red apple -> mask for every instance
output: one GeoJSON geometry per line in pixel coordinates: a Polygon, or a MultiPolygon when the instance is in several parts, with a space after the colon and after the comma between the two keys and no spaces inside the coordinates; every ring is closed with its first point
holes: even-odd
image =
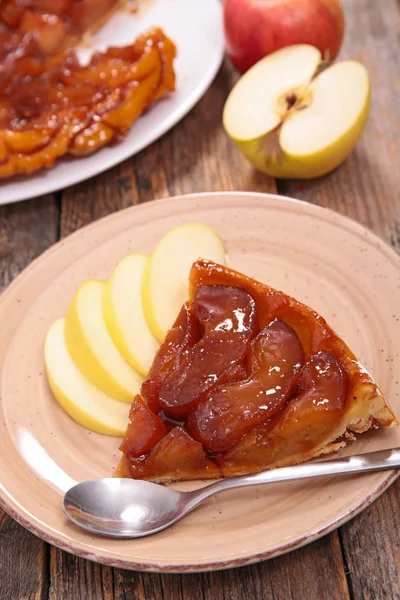
{"type": "Polygon", "coordinates": [[[344,34],[344,15],[339,0],[224,0],[224,27],[227,53],[235,67],[242,73],[246,71],[263,57],[283,47],[298,44],[310,44],[319,49],[323,57],[333,60],[339,52],[344,34]]]}

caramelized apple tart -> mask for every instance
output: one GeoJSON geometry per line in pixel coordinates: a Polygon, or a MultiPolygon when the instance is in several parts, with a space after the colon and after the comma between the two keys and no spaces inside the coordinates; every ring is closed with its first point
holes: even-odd
{"type": "Polygon", "coordinates": [[[120,448],[123,455],[114,475],[166,483],[175,480],[225,477],[257,472],[261,470],[295,464],[335,451],[346,444],[346,440],[373,427],[396,425],[397,421],[375,382],[340,338],[315,311],[285,294],[230,269],[208,261],[198,260],[191,269],[189,301],[183,306],[174,325],[156,355],[148,376],[131,407],[128,426],[120,448]]]}
{"type": "Polygon", "coordinates": [[[64,155],[85,156],[125,136],[138,117],[157,100],[175,89],[175,75],[173,66],[176,50],[174,43],[157,27],[142,34],[129,46],[109,49],[102,53],[95,53],[88,65],[81,65],[75,52],[67,49],[88,31],[99,25],[120,2],[119,0],[91,0],[52,2],[48,0],[6,0],[0,7],[0,179],[53,166],[56,160],[64,155]]]}
{"type": "Polygon", "coordinates": [[[0,71],[0,81],[3,86],[9,75],[30,60],[38,64],[46,58],[60,53],[87,33],[93,33],[98,27],[102,25],[112,12],[122,4],[121,0],[2,0],[0,4],[0,62],[7,58],[6,68],[0,71]]]}

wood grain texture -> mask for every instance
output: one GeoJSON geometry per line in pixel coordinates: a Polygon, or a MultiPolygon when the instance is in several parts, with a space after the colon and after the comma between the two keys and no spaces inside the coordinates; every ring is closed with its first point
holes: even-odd
{"type": "MultiPolygon", "coordinates": [[[[367,127],[355,149],[346,162],[330,175],[311,182],[287,181],[278,182],[279,192],[330,208],[353,218],[369,227],[399,251],[400,245],[400,3],[395,0],[387,0],[383,3],[372,0],[345,0],[343,4],[346,12],[347,32],[341,56],[358,59],[367,66],[372,80],[372,108],[367,127]]],[[[342,528],[341,537],[348,574],[352,589],[352,595],[355,600],[375,600],[400,598],[400,518],[398,508],[400,504],[400,481],[398,480],[387,493],[359,516],[342,528]]]]}
{"type": "MultiPolygon", "coordinates": [[[[18,275],[18,273],[57,240],[59,218],[57,204],[53,196],[47,196],[42,198],[13,205],[0,207],[0,292],[18,275]]],[[[0,600],[15,600],[19,599],[40,600],[47,596],[48,580],[48,546],[38,538],[29,533],[9,517],[0,508],[0,600]]]]}
{"type": "Polygon", "coordinates": [[[57,241],[59,217],[57,203],[52,195],[41,198],[12,205],[0,206],[0,292],[31,262],[45,250],[57,241]]]}
{"type": "MultiPolygon", "coordinates": [[[[143,595],[143,600],[151,598],[162,598],[162,600],[234,600],[251,599],[296,600],[300,599],[337,600],[349,600],[349,596],[341,556],[340,546],[337,536],[327,536],[314,544],[290,554],[265,562],[237,569],[210,573],[186,575],[162,575],[159,579],[159,587],[155,589],[156,595],[143,595]],[[318,560],[318,570],[314,567],[318,560]]],[[[154,575],[143,575],[144,589],[149,592],[154,583],[154,575]]],[[[116,598],[119,598],[117,588],[116,598]]]]}
{"type": "Polygon", "coordinates": [[[27,531],[0,509],[0,600],[41,600],[46,597],[49,583],[48,562],[48,546],[38,538],[27,531]]]}
{"type": "Polygon", "coordinates": [[[113,591],[113,574],[111,568],[80,559],[70,554],[57,550],[51,546],[49,600],[84,600],[88,599],[103,600],[110,600],[114,598],[113,591]]]}
{"type": "Polygon", "coordinates": [[[398,600],[400,595],[400,482],[399,479],[386,493],[371,506],[357,517],[341,528],[341,537],[343,551],[354,600],[398,600]]]}

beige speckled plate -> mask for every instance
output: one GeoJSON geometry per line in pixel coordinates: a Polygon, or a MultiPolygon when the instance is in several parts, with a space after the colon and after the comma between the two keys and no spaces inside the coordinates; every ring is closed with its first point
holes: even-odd
{"type": "MultiPolygon", "coordinates": [[[[399,417],[400,409],[398,370],[400,347],[400,313],[399,308],[400,258],[373,234],[355,223],[332,212],[311,205],[278,197],[243,193],[216,193],[173,198],[132,208],[115,214],[81,230],[52,248],[25,270],[0,298],[0,365],[1,387],[0,422],[0,503],[16,520],[44,539],[75,554],[110,565],[141,570],[182,572],[225,568],[257,561],[291,550],[313,540],[341,524],[372,502],[397,476],[390,472],[259,487],[232,491],[210,500],[172,528],[149,538],[121,541],[92,536],[69,523],[61,510],[62,493],[77,481],[110,475],[118,460],[119,440],[88,432],[69,418],[52,398],[44,375],[43,344],[46,331],[53,320],[63,315],[77,286],[88,277],[106,278],[120,259],[130,252],[150,252],[163,234],[176,224],[193,220],[211,224],[225,240],[231,266],[295,296],[319,311],[346,341],[375,377],[399,417]]],[[[362,435],[346,452],[356,453],[400,445],[400,430],[396,429],[362,435]]],[[[180,489],[189,489],[189,484],[180,484],[180,489]]]]}

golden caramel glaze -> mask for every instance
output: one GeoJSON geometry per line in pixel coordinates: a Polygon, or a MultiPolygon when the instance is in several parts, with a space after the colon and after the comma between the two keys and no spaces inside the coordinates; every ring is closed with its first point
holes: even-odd
{"type": "Polygon", "coordinates": [[[11,73],[11,77],[0,82],[0,177],[4,178],[53,166],[56,160],[65,155],[83,156],[125,136],[138,117],[154,102],[175,88],[175,78],[173,63],[176,52],[173,42],[158,28],[153,28],[139,36],[132,45],[122,48],[109,48],[105,53],[95,53],[87,66],[81,66],[74,51],[41,60],[27,55],[11,73]]]}
{"type": "Polygon", "coordinates": [[[167,353],[169,342],[162,344],[144,387],[158,391],[158,399],[151,398],[155,413],[135,403],[121,448],[124,454],[114,476],[140,478],[161,482],[176,480],[238,475],[298,463],[338,449],[356,432],[361,432],[378,425],[388,426],[398,424],[378,387],[346,345],[315,311],[285,294],[223,266],[199,259],[193,266],[190,275],[190,293],[188,305],[183,308],[174,327],[168,335],[178,339],[176,358],[163,362],[160,357],[167,353]],[[232,307],[236,302],[239,311],[233,316],[232,307]],[[189,335],[196,328],[193,321],[197,321],[197,335],[189,335]],[[215,347],[224,357],[216,359],[215,347]],[[160,399],[168,389],[168,401],[160,399]]]}
{"type": "Polygon", "coordinates": [[[83,34],[92,33],[105,22],[112,12],[122,4],[121,0],[58,0],[3,0],[0,4],[0,88],[3,92],[11,81],[21,80],[25,70],[32,74],[35,70],[42,71],[46,60],[61,53],[67,48],[81,39],[83,34]]]}
{"type": "Polygon", "coordinates": [[[249,343],[257,332],[257,318],[254,300],[245,290],[234,287],[207,286],[200,288],[193,302],[193,313],[198,321],[201,338],[187,350],[180,360],[175,362],[160,390],[159,401],[161,407],[167,416],[177,419],[185,419],[197,406],[200,400],[219,384],[222,378],[226,381],[230,381],[232,372],[245,361],[249,343]]]}
{"type": "Polygon", "coordinates": [[[93,33],[110,15],[117,8],[123,4],[124,0],[53,0],[2,0],[0,7],[0,58],[11,54],[12,60],[17,60],[23,56],[33,56],[38,59],[61,52],[70,44],[81,38],[83,34],[88,32],[93,33]]]}
{"type": "MultiPolygon", "coordinates": [[[[348,396],[350,400],[363,385],[372,386],[370,391],[381,397],[382,394],[368,373],[360,364],[352,352],[345,343],[317,312],[284,293],[226,267],[204,260],[200,260],[193,265],[190,277],[190,299],[193,300],[197,289],[204,285],[232,285],[236,284],[251,294],[257,305],[260,329],[276,318],[280,319],[293,328],[299,337],[307,360],[320,351],[328,352],[343,366],[347,373],[349,381],[348,396]]],[[[379,416],[378,424],[387,425],[393,421],[393,415],[388,406],[379,416]]]]}
{"type": "Polygon", "coordinates": [[[159,349],[156,354],[146,380],[142,383],[141,393],[144,399],[151,410],[157,413],[160,411],[159,394],[164,381],[175,363],[179,363],[181,356],[199,340],[200,334],[197,319],[185,304],[180,311],[174,324],[167,334],[164,342],[159,349]]]}
{"type": "Polygon", "coordinates": [[[199,403],[189,416],[186,425],[193,438],[201,443],[208,452],[216,453],[225,452],[237,444],[245,433],[259,423],[263,423],[280,409],[291,395],[297,380],[298,373],[305,361],[300,341],[294,330],[282,321],[275,319],[254,338],[249,346],[247,356],[249,375],[243,380],[220,385],[208,394],[207,398],[199,403]]]}

